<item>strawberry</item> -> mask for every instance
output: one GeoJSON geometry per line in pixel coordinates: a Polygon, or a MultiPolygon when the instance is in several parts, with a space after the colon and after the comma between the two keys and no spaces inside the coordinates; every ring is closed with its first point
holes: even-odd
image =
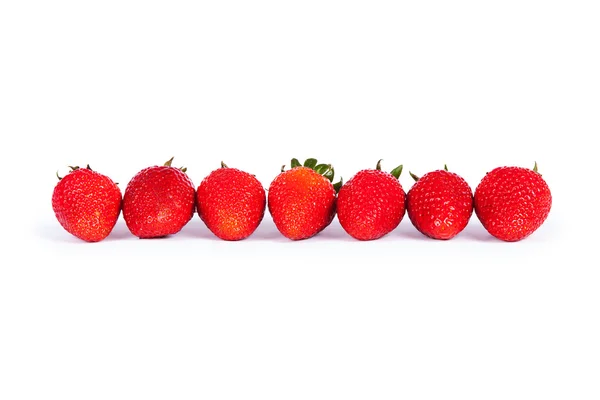
{"type": "Polygon", "coordinates": [[[394,230],[400,224],[405,212],[405,193],[398,179],[402,170],[402,164],[390,173],[381,170],[381,159],[377,164],[375,169],[369,169],[361,170],[342,186],[338,194],[337,209],[338,220],[345,231],[351,236],[359,240],[373,240],[378,239],[394,230]]]}
{"type": "Polygon", "coordinates": [[[432,171],[419,178],[415,174],[409,173],[416,182],[407,193],[407,212],[410,220],[417,230],[429,238],[446,240],[452,238],[462,231],[467,225],[473,212],[473,196],[471,188],[463,178],[456,174],[448,171],[446,165],[443,170],[432,171]]]}
{"type": "Polygon", "coordinates": [[[59,181],[54,189],[52,199],[52,206],[57,219],[63,228],[68,232],[84,241],[97,242],[106,238],[115,226],[121,210],[121,192],[117,185],[108,177],[92,170],[88,164],[87,168],[71,167],[71,171],[63,178],[59,177],[59,181]]]}
{"type": "Polygon", "coordinates": [[[335,170],[329,164],[318,164],[316,159],[308,158],[302,167],[297,159],[292,159],[290,170],[284,172],[284,166],[279,174],[271,183],[268,193],[268,208],[275,224],[279,231],[286,237],[293,240],[307,239],[317,234],[330,224],[335,215],[336,189],[340,186],[341,182],[334,186],[332,182],[335,170]]]}
{"type": "Polygon", "coordinates": [[[199,216],[205,223],[209,230],[222,239],[231,241],[244,239],[251,235],[259,225],[263,218],[266,205],[266,199],[265,190],[255,176],[243,171],[234,168],[230,168],[221,162],[221,168],[214,171],[204,178],[197,190],[196,199],[196,205],[199,216]]]}
{"type": "Polygon", "coordinates": [[[177,233],[189,222],[193,215],[195,206],[195,188],[192,182],[185,172],[185,168],[180,169],[171,166],[173,157],[162,166],[155,166],[146,168],[137,173],[128,184],[125,191],[123,201],[123,217],[131,233],[140,238],[155,238],[177,233]]]}
{"type": "Polygon", "coordinates": [[[486,174],[475,190],[474,201],[474,206],[476,214],[485,228],[492,236],[505,241],[518,241],[524,239],[538,229],[546,219],[551,209],[552,199],[549,187],[537,170],[537,162],[532,170],[519,167],[499,167],[486,174]]]}

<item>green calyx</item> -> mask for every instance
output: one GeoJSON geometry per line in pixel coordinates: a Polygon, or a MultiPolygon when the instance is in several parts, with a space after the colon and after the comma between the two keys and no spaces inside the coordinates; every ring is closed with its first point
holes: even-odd
{"type": "Polygon", "coordinates": [[[534,162],[534,164],[533,171],[537,173],[539,173],[538,171],[538,167],[537,162],[534,162]]]}
{"type": "MultiPolygon", "coordinates": [[[[304,167],[309,168],[313,170],[327,179],[333,183],[334,175],[334,168],[329,164],[319,164],[316,158],[307,158],[302,165],[297,158],[293,158],[290,163],[291,169],[299,167],[304,167]]],[[[334,184],[333,185],[337,193],[341,187],[343,183],[342,179],[340,177],[340,181],[334,184]]],[[[285,164],[281,168],[281,172],[285,172],[285,164]]]]}
{"type": "MultiPolygon", "coordinates": [[[[399,179],[403,169],[403,165],[400,165],[391,171],[389,173],[397,179],[399,179]]],[[[382,159],[381,159],[377,162],[376,169],[376,170],[380,171],[381,169],[381,163],[382,159]]]]}
{"type": "Polygon", "coordinates": [[[314,158],[307,158],[309,159],[305,160],[304,165],[303,163],[304,166],[312,169],[316,167],[318,163],[316,159],[314,158]]]}
{"type": "MultiPolygon", "coordinates": [[[[77,170],[81,168],[78,166],[68,166],[70,169],[69,173],[77,170]]],[[[56,175],[59,181],[63,179],[63,177],[59,176],[58,171],[57,169],[56,175]]],[[[92,170],[89,164],[87,164],[86,169],[91,170],[92,170]]]]}
{"type": "Polygon", "coordinates": [[[403,165],[400,165],[394,169],[390,172],[396,179],[400,179],[399,178],[401,174],[403,169],[403,165]]]}
{"type": "Polygon", "coordinates": [[[340,179],[337,183],[333,184],[335,191],[337,194],[343,185],[343,179],[341,176],[340,179]]]}
{"type": "MultiPolygon", "coordinates": [[[[164,163],[164,166],[171,167],[172,167],[172,162],[174,158],[175,157],[171,157],[169,160],[164,163]]],[[[182,168],[177,168],[180,170],[185,173],[186,173],[187,169],[186,167],[180,167],[182,168]]],[[[173,168],[175,168],[174,166],[173,168]]]]}
{"type": "MultiPolygon", "coordinates": [[[[420,177],[409,171],[410,176],[413,178],[415,182],[419,180],[420,178],[420,177]]],[[[444,164],[444,166],[443,170],[447,172],[448,172],[448,168],[446,164],[444,164]]]]}

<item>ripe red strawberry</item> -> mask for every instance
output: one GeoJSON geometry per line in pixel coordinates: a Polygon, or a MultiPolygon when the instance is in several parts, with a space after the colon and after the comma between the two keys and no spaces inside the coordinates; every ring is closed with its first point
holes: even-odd
{"type": "Polygon", "coordinates": [[[444,240],[453,238],[467,226],[473,211],[473,196],[471,188],[463,178],[456,174],[448,171],[445,166],[444,170],[437,170],[426,174],[420,178],[411,173],[411,175],[416,181],[407,194],[407,212],[410,220],[418,231],[431,238],[444,240]]]}
{"type": "Polygon", "coordinates": [[[279,231],[286,237],[293,240],[307,239],[317,234],[330,224],[335,215],[336,187],[331,183],[334,175],[334,170],[331,165],[321,164],[317,165],[317,160],[312,158],[306,160],[302,167],[297,159],[293,159],[291,165],[292,169],[284,172],[284,166],[281,173],[271,183],[268,193],[268,206],[274,222],[279,231]]]}
{"type": "Polygon", "coordinates": [[[540,227],[546,219],[551,209],[552,199],[550,190],[547,184],[538,172],[536,163],[533,170],[519,167],[499,167],[486,174],[476,189],[474,197],[474,206],[476,214],[487,231],[496,238],[506,241],[519,241],[530,235],[540,227]]]}
{"type": "Polygon", "coordinates": [[[136,174],[127,185],[123,200],[123,216],[131,233],[140,238],[155,238],[177,233],[189,222],[193,215],[195,206],[195,188],[192,182],[185,172],[186,168],[180,169],[171,166],[172,158],[162,166],[155,166],[146,168],[136,174]]]}
{"type": "Polygon", "coordinates": [[[381,170],[381,159],[377,164],[376,169],[367,169],[360,171],[341,187],[338,195],[337,208],[338,220],[345,231],[354,238],[360,240],[375,240],[394,230],[400,223],[405,213],[405,193],[398,179],[402,170],[402,164],[390,173],[381,170]]]}
{"type": "Polygon", "coordinates": [[[234,168],[230,168],[221,162],[221,168],[212,172],[203,180],[198,188],[196,196],[196,203],[198,214],[212,232],[218,237],[225,240],[240,240],[248,237],[256,230],[263,218],[266,205],[266,199],[265,190],[255,176],[243,171],[234,168]]]}
{"type": "Polygon", "coordinates": [[[52,199],[52,207],[59,222],[66,231],[85,241],[92,242],[99,242],[108,236],[117,222],[121,209],[121,192],[117,185],[108,177],[91,170],[88,164],[87,168],[71,167],[72,171],[63,178],[59,177],[59,181],[54,189],[52,199]]]}

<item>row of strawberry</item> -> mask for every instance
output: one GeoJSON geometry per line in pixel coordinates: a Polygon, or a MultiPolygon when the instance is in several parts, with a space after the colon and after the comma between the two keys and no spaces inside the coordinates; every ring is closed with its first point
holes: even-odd
{"type": "Polygon", "coordinates": [[[138,238],[153,238],[176,234],[192,219],[195,210],[215,236],[225,240],[241,240],[251,235],[260,224],[267,207],[278,230],[288,239],[297,240],[310,238],[326,228],[337,214],[340,224],[349,235],[359,240],[374,240],[386,235],[398,226],[406,213],[417,230],[430,238],[451,239],[466,227],[474,211],[486,230],[496,238],[507,241],[518,241],[530,235],[542,225],[550,211],[552,199],[548,185],[537,171],[537,165],[532,169],[517,167],[499,167],[486,174],[477,187],[474,193],[464,179],[446,168],[430,172],[419,178],[411,173],[416,182],[406,194],[398,179],[402,171],[402,165],[389,172],[382,171],[380,161],[375,168],[362,170],[345,183],[333,183],[334,171],[330,164],[319,164],[316,159],[309,158],[303,164],[293,158],[289,171],[282,167],[281,172],[270,184],[267,196],[263,187],[254,175],[225,165],[206,176],[196,190],[185,169],[171,166],[173,158],[161,166],[148,167],[137,173],[128,184],[123,197],[118,186],[108,177],[90,169],[74,167],[54,188],[52,204],[56,217],[65,230],[83,240],[91,242],[101,241],[111,233],[121,212],[129,230],[138,238]]]}

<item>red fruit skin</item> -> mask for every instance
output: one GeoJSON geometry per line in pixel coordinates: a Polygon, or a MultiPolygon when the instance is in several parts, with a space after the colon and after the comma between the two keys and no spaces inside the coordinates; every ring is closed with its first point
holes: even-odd
{"type": "Polygon", "coordinates": [[[471,188],[463,178],[454,173],[443,170],[437,170],[424,175],[412,186],[407,195],[407,212],[410,220],[417,230],[426,236],[434,239],[447,240],[452,238],[461,232],[467,225],[473,213],[473,194],[471,188]]]}
{"type": "Polygon", "coordinates": [[[530,169],[518,167],[499,167],[486,174],[475,190],[474,201],[474,207],[477,216],[487,231],[494,237],[509,242],[522,240],[538,229],[546,219],[550,211],[552,203],[552,197],[549,187],[540,174],[530,169]]]}
{"type": "Polygon", "coordinates": [[[106,238],[115,226],[121,211],[121,192],[118,186],[108,177],[86,168],[81,168],[73,171],[60,180],[54,189],[52,199],[52,206],[57,219],[65,230],[75,236],[87,242],[98,242],[106,238]]]}
{"type": "Polygon", "coordinates": [[[194,214],[195,204],[195,188],[189,177],[178,168],[167,166],[155,166],[144,169],[136,174],[128,184],[123,199],[123,216],[128,227],[132,234],[140,238],[157,238],[177,233],[188,223],[194,214]]]}
{"type": "Polygon", "coordinates": [[[286,237],[293,240],[300,240],[309,238],[320,232],[331,223],[335,215],[336,209],[336,193],[331,181],[309,168],[305,167],[296,167],[278,175],[270,185],[268,193],[268,205],[269,211],[278,230],[286,237]]]}
{"type": "Polygon", "coordinates": [[[405,193],[398,179],[387,172],[367,169],[359,172],[342,186],[338,194],[337,209],[338,220],[345,231],[354,238],[360,240],[373,240],[378,239],[394,230],[399,225],[405,214],[405,193]]]}
{"type": "Polygon", "coordinates": [[[259,225],[263,218],[266,206],[266,197],[265,190],[255,176],[243,171],[233,168],[219,168],[204,178],[198,188],[196,198],[196,205],[199,216],[216,236],[224,240],[234,241],[244,239],[251,235],[259,225]]]}

